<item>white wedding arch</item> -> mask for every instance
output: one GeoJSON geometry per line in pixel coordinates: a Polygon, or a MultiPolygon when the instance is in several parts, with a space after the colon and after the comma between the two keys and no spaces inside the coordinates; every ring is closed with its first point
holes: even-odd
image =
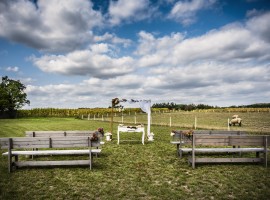
{"type": "MultiPolygon", "coordinates": [[[[124,103],[129,103],[131,104],[138,103],[142,111],[146,112],[148,117],[147,116],[148,121],[147,128],[147,136],[149,137],[151,134],[150,129],[151,131],[150,125],[151,127],[151,100],[144,100],[124,99],[115,98],[113,99],[112,100],[112,113],[114,107],[121,102],[124,103]]],[[[111,133],[112,131],[113,115],[111,115],[111,133]]]]}

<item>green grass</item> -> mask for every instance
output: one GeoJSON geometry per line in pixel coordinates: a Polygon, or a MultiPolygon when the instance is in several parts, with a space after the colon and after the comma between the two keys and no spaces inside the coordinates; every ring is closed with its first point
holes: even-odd
{"type": "MultiPolygon", "coordinates": [[[[138,142],[122,142],[118,146],[116,139],[116,123],[114,129],[113,141],[105,143],[102,149],[102,153],[98,158],[94,158],[93,169],[91,171],[86,167],[40,167],[19,169],[10,174],[8,173],[7,158],[2,156],[0,158],[0,199],[238,199],[269,199],[270,193],[270,168],[266,168],[261,164],[223,164],[199,165],[194,171],[187,163],[187,156],[180,160],[177,156],[175,146],[170,144],[170,133],[172,129],[180,129],[179,127],[151,126],[152,130],[155,134],[155,142],[147,142],[143,146],[140,141],[140,133],[132,137],[138,138],[138,142]]],[[[111,125],[107,122],[81,120],[68,118],[39,118],[32,119],[0,120],[0,137],[7,137],[24,136],[24,131],[29,130],[94,130],[102,126],[108,132],[111,125]]],[[[1,149],[1,154],[5,151],[1,149]]]]}

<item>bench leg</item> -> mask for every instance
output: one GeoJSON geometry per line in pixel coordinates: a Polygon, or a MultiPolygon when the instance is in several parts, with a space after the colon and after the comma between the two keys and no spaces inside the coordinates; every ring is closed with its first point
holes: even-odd
{"type": "Polygon", "coordinates": [[[12,149],[11,151],[12,147],[12,140],[13,139],[9,138],[8,143],[8,170],[10,174],[12,171],[12,149]]]}
{"type": "Polygon", "coordinates": [[[90,147],[89,154],[89,165],[91,171],[92,168],[92,152],[90,147]]]}
{"type": "Polygon", "coordinates": [[[177,144],[176,146],[177,152],[177,156],[181,156],[179,154],[179,150],[180,144],[177,144]]]}
{"type": "Polygon", "coordinates": [[[8,156],[8,170],[10,174],[12,171],[12,156],[10,153],[8,156]]]}
{"type": "Polygon", "coordinates": [[[179,151],[179,155],[180,159],[182,158],[183,154],[182,150],[181,149],[177,150],[179,151]]]}

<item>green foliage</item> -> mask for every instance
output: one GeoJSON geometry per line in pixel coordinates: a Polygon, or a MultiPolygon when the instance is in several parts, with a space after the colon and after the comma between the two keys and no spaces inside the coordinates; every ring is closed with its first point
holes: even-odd
{"type": "Polygon", "coordinates": [[[202,104],[176,104],[173,102],[170,102],[166,103],[157,103],[153,104],[152,108],[167,108],[170,110],[179,110],[190,111],[195,110],[212,109],[224,109],[237,108],[241,109],[246,108],[270,108],[270,103],[262,103],[247,105],[236,106],[234,105],[227,108],[223,108],[216,106],[215,107],[213,106],[202,104]]]}
{"type": "Polygon", "coordinates": [[[2,76],[2,81],[0,84],[0,112],[12,112],[20,108],[26,104],[30,104],[30,102],[31,101],[27,100],[27,95],[24,91],[26,88],[24,84],[22,84],[18,79],[17,81],[10,79],[6,76],[4,76],[3,78],[2,76]]]}
{"type": "Polygon", "coordinates": [[[159,103],[153,104],[152,108],[168,108],[170,110],[174,110],[172,109],[178,110],[182,110],[189,111],[199,109],[210,109],[215,107],[207,105],[201,104],[196,105],[194,104],[176,104],[173,102],[169,103],[169,102],[167,103],[159,103]]]}

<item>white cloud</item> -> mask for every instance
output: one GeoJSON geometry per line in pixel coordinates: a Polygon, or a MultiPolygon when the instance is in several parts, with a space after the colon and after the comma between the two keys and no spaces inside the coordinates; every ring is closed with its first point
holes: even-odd
{"type": "Polygon", "coordinates": [[[261,15],[258,15],[250,19],[247,23],[247,28],[254,34],[258,37],[259,37],[268,43],[270,43],[270,12],[267,12],[261,15]]]}
{"type": "Polygon", "coordinates": [[[127,47],[133,42],[129,39],[126,39],[117,37],[116,35],[108,33],[107,31],[106,33],[100,36],[94,36],[94,42],[108,42],[114,44],[121,44],[125,47],[127,47]]]}
{"type": "Polygon", "coordinates": [[[150,9],[150,4],[149,0],[143,0],[129,1],[123,0],[113,1],[111,0],[110,3],[109,9],[110,23],[113,25],[117,25],[124,21],[126,22],[133,21],[141,20],[147,18],[151,15],[153,11],[151,7],[150,9]]]}
{"type": "Polygon", "coordinates": [[[196,20],[196,14],[201,10],[210,8],[215,4],[216,0],[193,0],[189,1],[180,1],[176,2],[170,13],[168,17],[172,19],[174,19],[184,25],[189,25],[195,22],[196,20]]]}
{"type": "MultiPolygon", "coordinates": [[[[270,67],[262,65],[254,66],[248,66],[236,67],[236,66],[205,62],[197,65],[193,64],[182,68],[173,68],[164,73],[163,68],[153,69],[147,74],[130,74],[119,77],[114,77],[103,80],[99,78],[90,78],[76,84],[62,84],[39,86],[27,85],[27,92],[31,101],[38,100],[44,107],[48,107],[46,102],[51,102],[50,107],[57,105],[61,107],[92,107],[101,106],[105,107],[110,105],[110,99],[116,97],[125,98],[152,99],[152,102],[162,102],[175,101],[179,103],[203,103],[211,105],[234,105],[254,103],[259,94],[260,99],[267,101],[269,94],[268,89],[270,85],[270,67]]],[[[30,104],[34,107],[36,104],[30,104]]]]}
{"type": "Polygon", "coordinates": [[[244,24],[236,23],[227,25],[219,29],[211,31],[202,36],[190,38],[184,38],[184,36],[178,33],[175,33],[170,36],[160,37],[162,38],[156,38],[150,33],[140,32],[139,37],[140,35],[139,45],[137,49],[136,54],[141,56],[138,62],[140,67],[155,67],[153,66],[180,67],[192,63],[198,63],[208,61],[231,63],[235,62],[242,66],[244,63],[255,62],[269,62],[270,58],[270,24],[268,23],[270,20],[270,13],[268,13],[263,15],[252,18],[244,24]]]}
{"type": "MultiPolygon", "coordinates": [[[[184,34],[176,33],[160,37],[144,31],[139,32],[139,42],[138,47],[134,53],[137,59],[130,57],[120,57],[110,56],[111,46],[106,43],[91,45],[88,50],[79,50],[63,55],[46,55],[39,58],[31,58],[35,65],[46,72],[68,75],[89,75],[88,79],[73,85],[69,84],[42,86],[30,86],[29,93],[32,98],[45,98],[43,103],[51,99],[57,99],[59,105],[77,105],[74,107],[93,107],[97,105],[106,106],[110,99],[115,97],[152,99],[153,102],[174,101],[184,103],[203,103],[213,105],[234,105],[256,103],[259,95],[262,102],[267,102],[269,98],[270,76],[270,46],[267,39],[267,31],[265,27],[269,16],[267,13],[250,19],[245,23],[234,23],[209,32],[199,37],[187,38],[184,34]],[[89,102],[95,102],[90,106],[89,102]],[[74,96],[79,97],[74,100],[74,96]]],[[[113,35],[105,34],[100,38],[95,38],[101,42],[109,39],[113,35]]]]}
{"type": "Polygon", "coordinates": [[[47,51],[67,51],[77,49],[94,38],[90,31],[96,26],[101,26],[103,19],[101,13],[92,9],[92,5],[91,1],[79,0],[62,0],[58,1],[50,0],[39,0],[36,5],[30,1],[26,0],[20,0],[14,1],[4,0],[0,2],[0,36],[19,43],[22,43],[35,48],[47,51]]]}
{"type": "Polygon", "coordinates": [[[43,71],[50,73],[55,73],[67,75],[80,75],[84,76],[87,75],[93,77],[105,78],[123,75],[134,71],[134,62],[133,58],[127,56],[123,57],[116,58],[104,54],[110,50],[106,44],[101,44],[97,45],[93,45],[91,50],[79,50],[69,53],[65,55],[45,55],[39,58],[33,57],[31,59],[33,63],[43,71]]]}
{"type": "Polygon", "coordinates": [[[7,66],[6,71],[14,72],[18,72],[19,71],[19,67],[15,66],[13,67],[8,67],[7,66]]]}

